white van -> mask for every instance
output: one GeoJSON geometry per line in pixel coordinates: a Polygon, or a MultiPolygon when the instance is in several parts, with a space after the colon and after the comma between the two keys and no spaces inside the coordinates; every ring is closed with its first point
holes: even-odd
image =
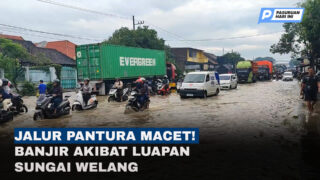
{"type": "Polygon", "coordinates": [[[234,74],[221,74],[219,75],[220,79],[220,85],[221,89],[232,89],[232,88],[236,89],[238,84],[237,81],[237,76],[234,74]]]}
{"type": "Polygon", "coordinates": [[[202,72],[191,72],[186,75],[182,84],[179,91],[180,95],[181,98],[190,97],[202,97],[206,98],[207,96],[214,95],[218,95],[220,91],[220,86],[218,81],[219,77],[218,73],[213,71],[204,71],[202,72]]]}

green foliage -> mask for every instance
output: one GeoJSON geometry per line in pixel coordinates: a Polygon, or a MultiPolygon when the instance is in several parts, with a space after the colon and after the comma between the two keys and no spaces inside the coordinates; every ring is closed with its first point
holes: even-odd
{"type": "Polygon", "coordinates": [[[111,44],[121,45],[128,46],[153,49],[164,50],[165,48],[165,41],[161,38],[159,38],[156,31],[152,29],[149,29],[147,25],[143,27],[139,27],[135,30],[131,30],[125,27],[119,29],[115,31],[111,37],[106,41],[104,42],[111,44]]]}
{"type": "Polygon", "coordinates": [[[22,86],[21,94],[24,96],[32,96],[36,94],[35,84],[31,83],[32,82],[25,81],[22,86]]]}
{"type": "Polygon", "coordinates": [[[54,83],[50,82],[45,85],[47,85],[47,89],[48,91],[52,89],[53,88],[53,84],[54,83]]]}
{"type": "Polygon", "coordinates": [[[308,57],[312,66],[315,59],[320,58],[320,10],[319,12],[320,6],[320,0],[307,0],[297,6],[306,8],[305,9],[302,21],[301,23],[285,23],[283,26],[285,33],[281,37],[278,43],[271,46],[270,50],[272,53],[287,54],[291,53],[293,58],[299,56],[308,57]]]}
{"type": "Polygon", "coordinates": [[[60,81],[61,79],[61,74],[62,66],[58,64],[51,64],[50,66],[55,68],[57,77],[60,81]]]}
{"type": "Polygon", "coordinates": [[[4,57],[8,57],[13,59],[17,59],[26,58],[28,54],[25,48],[24,48],[19,44],[15,43],[10,40],[2,38],[0,38],[0,51],[3,55],[4,57]]]}
{"type": "Polygon", "coordinates": [[[218,57],[218,60],[219,64],[232,64],[236,65],[238,61],[241,61],[246,60],[242,57],[241,57],[240,53],[236,52],[230,52],[232,53],[227,53],[220,57],[218,57]]]}
{"type": "Polygon", "coordinates": [[[289,62],[290,67],[292,67],[300,65],[301,61],[295,60],[297,59],[291,59],[289,62]]]}
{"type": "Polygon", "coordinates": [[[153,29],[149,29],[148,25],[143,27],[139,27],[135,30],[131,30],[126,27],[123,27],[115,31],[112,35],[108,40],[104,41],[105,43],[119,45],[135,47],[154,49],[160,50],[164,50],[166,55],[166,61],[175,64],[175,60],[174,60],[170,50],[170,46],[166,45],[165,44],[165,40],[161,38],[158,37],[157,31],[153,29]]]}

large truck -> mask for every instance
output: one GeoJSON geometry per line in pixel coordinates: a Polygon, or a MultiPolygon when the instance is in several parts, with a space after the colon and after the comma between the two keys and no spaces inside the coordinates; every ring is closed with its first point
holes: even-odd
{"type": "Polygon", "coordinates": [[[166,75],[166,68],[165,55],[164,51],[140,48],[121,46],[102,43],[98,44],[89,44],[76,46],[76,54],[77,72],[78,80],[82,81],[87,78],[90,79],[90,82],[97,94],[104,95],[109,91],[109,88],[113,85],[115,78],[120,78],[125,84],[133,81],[140,77],[151,78],[154,76],[162,76],[166,75]]]}
{"type": "Polygon", "coordinates": [[[238,80],[238,82],[243,83],[252,83],[256,82],[257,77],[258,73],[258,66],[256,62],[249,60],[245,60],[247,61],[239,61],[237,64],[236,68],[238,80]]]}
{"type": "Polygon", "coordinates": [[[258,61],[256,62],[258,66],[258,76],[257,76],[259,80],[270,80],[272,76],[273,70],[273,66],[272,62],[265,60],[263,61],[258,61]]]}

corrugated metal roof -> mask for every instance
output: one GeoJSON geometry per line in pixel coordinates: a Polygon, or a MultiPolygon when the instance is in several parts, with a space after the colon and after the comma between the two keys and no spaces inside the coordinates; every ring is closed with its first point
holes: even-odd
{"type": "Polygon", "coordinates": [[[48,58],[53,62],[51,63],[63,65],[74,66],[76,65],[76,62],[71,58],[62,53],[61,53],[54,49],[42,48],[38,47],[30,41],[18,40],[12,40],[13,42],[21,44],[24,48],[26,48],[29,53],[33,55],[35,55],[41,53],[42,53],[48,58]]]}

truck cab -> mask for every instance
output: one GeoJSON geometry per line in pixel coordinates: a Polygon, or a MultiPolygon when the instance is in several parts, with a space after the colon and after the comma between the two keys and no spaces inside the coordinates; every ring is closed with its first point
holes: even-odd
{"type": "Polygon", "coordinates": [[[180,95],[181,98],[190,97],[202,97],[206,98],[207,96],[214,95],[218,95],[220,91],[219,79],[219,75],[215,72],[205,71],[201,72],[191,72],[187,74],[183,81],[179,91],[180,95]]]}

